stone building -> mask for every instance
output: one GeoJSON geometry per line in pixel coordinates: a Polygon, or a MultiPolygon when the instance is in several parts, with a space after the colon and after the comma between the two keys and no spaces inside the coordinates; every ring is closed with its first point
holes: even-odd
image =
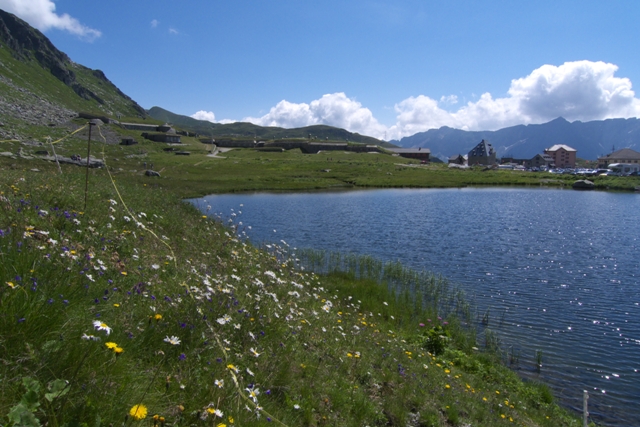
{"type": "Polygon", "coordinates": [[[426,148],[418,147],[420,148],[389,148],[388,150],[395,154],[396,154],[402,157],[409,158],[417,159],[426,162],[430,162],[430,149],[426,148]]]}
{"type": "Polygon", "coordinates": [[[483,165],[488,166],[496,164],[496,153],[492,145],[483,139],[480,143],[473,148],[468,154],[468,166],[479,165],[483,165]]]}
{"type": "Polygon", "coordinates": [[[176,134],[164,133],[148,133],[146,132],[141,135],[146,139],[157,142],[174,143],[181,143],[181,136],[176,134]]]}

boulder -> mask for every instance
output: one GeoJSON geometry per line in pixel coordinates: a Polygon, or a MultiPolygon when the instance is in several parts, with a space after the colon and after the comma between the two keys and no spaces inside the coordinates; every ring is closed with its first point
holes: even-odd
{"type": "Polygon", "coordinates": [[[595,184],[591,181],[587,180],[578,180],[573,183],[572,187],[575,189],[584,190],[588,190],[593,189],[595,188],[595,184]]]}
{"type": "Polygon", "coordinates": [[[146,170],[145,173],[146,176],[153,177],[160,177],[160,173],[156,171],[150,170],[146,170]]]}

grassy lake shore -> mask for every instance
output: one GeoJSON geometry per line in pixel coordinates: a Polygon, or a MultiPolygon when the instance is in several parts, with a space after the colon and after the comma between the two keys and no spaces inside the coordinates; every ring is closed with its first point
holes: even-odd
{"type": "MultiPolygon", "coordinates": [[[[557,405],[547,385],[524,381],[502,364],[490,337],[479,343],[462,295],[443,278],[408,272],[398,265],[377,265],[378,278],[363,275],[360,267],[339,269],[329,274],[318,274],[299,268],[295,252],[285,245],[257,248],[237,237],[235,230],[205,216],[181,200],[185,197],[225,191],[302,190],[328,188],[408,187],[479,185],[542,185],[539,175],[508,172],[452,171],[438,165],[421,166],[404,159],[382,155],[335,153],[308,156],[297,152],[269,153],[241,150],[224,153],[224,158],[208,157],[203,145],[193,139],[187,146],[191,156],[179,156],[162,151],[163,144],[148,143],[130,146],[95,144],[95,152],[106,159],[108,168],[89,170],[87,184],[84,168],[53,163],[22,156],[0,158],[0,416],[4,426],[199,425],[374,426],[579,426],[577,418],[557,405]],[[143,176],[143,162],[161,172],[161,178],[143,176]]],[[[56,146],[57,154],[85,153],[81,137],[56,146]]]]}
{"type": "MultiPolygon", "coordinates": [[[[192,137],[182,137],[183,144],[176,146],[144,140],[137,131],[128,131],[112,125],[99,127],[93,134],[94,147],[92,154],[100,158],[104,155],[113,174],[118,179],[158,186],[187,198],[198,197],[214,193],[265,191],[304,191],[324,189],[392,188],[438,188],[476,186],[517,186],[570,188],[577,177],[569,175],[560,175],[541,172],[527,172],[508,170],[485,170],[481,167],[462,170],[450,168],[441,163],[421,164],[417,161],[381,153],[323,152],[316,154],[302,154],[299,149],[280,152],[248,149],[234,149],[210,155],[211,145],[207,145],[192,137]],[[130,146],[116,145],[124,135],[135,139],[140,143],[130,146]],[[160,173],[161,177],[149,178],[143,173],[152,167],[160,173]],[[190,155],[176,155],[176,151],[187,152],[190,155]],[[110,140],[110,144],[102,144],[103,139],[110,140]]],[[[633,191],[640,185],[640,177],[590,177],[598,190],[633,191]]],[[[68,156],[75,153],[85,157],[89,130],[85,129],[55,145],[56,154],[68,156]]],[[[52,148],[46,144],[27,147],[16,142],[4,142],[3,149],[17,157],[21,154],[28,156],[39,150],[46,149],[52,154],[52,148]]],[[[34,141],[45,141],[50,135],[54,140],[67,136],[69,131],[63,128],[30,127],[34,141]]],[[[49,170],[56,167],[33,156],[33,160],[15,167],[49,170]]],[[[12,158],[0,158],[1,164],[11,168],[12,158]]],[[[81,126],[86,123],[76,119],[75,126],[81,126]]]]}

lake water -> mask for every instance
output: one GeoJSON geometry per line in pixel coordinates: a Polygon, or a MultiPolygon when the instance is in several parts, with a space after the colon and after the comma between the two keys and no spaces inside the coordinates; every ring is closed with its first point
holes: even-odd
{"type": "Polygon", "coordinates": [[[583,390],[590,391],[589,408],[593,420],[606,426],[640,426],[640,195],[636,194],[543,189],[469,188],[436,190],[381,190],[317,193],[214,195],[191,201],[204,212],[211,206],[209,213],[239,222],[254,243],[286,241],[291,247],[323,249],[348,253],[368,254],[383,260],[399,261],[412,268],[441,274],[460,286],[482,314],[488,309],[490,314],[489,328],[497,332],[503,343],[520,353],[518,370],[523,376],[547,382],[565,405],[581,411],[583,390]],[[535,353],[538,349],[543,352],[543,366],[539,375],[535,369],[535,353]]]}

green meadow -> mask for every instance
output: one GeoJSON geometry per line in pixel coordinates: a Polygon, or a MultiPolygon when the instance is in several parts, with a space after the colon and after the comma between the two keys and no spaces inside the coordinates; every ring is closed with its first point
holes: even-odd
{"type": "MultiPolygon", "coordinates": [[[[137,131],[127,131],[113,125],[94,128],[92,135],[93,146],[91,154],[99,158],[105,158],[115,178],[164,188],[183,198],[196,197],[214,193],[263,191],[305,191],[330,189],[383,188],[434,188],[480,186],[516,186],[570,188],[576,177],[538,172],[527,172],[507,170],[494,170],[478,167],[464,170],[452,169],[441,163],[422,164],[418,161],[381,153],[323,152],[316,154],[303,154],[297,149],[286,151],[239,149],[217,152],[215,156],[210,156],[211,146],[191,137],[182,137],[183,145],[174,146],[144,140],[137,131]],[[130,146],[117,145],[123,136],[134,137],[140,143],[130,146]],[[144,170],[151,167],[162,175],[155,178],[145,177],[144,170]],[[188,152],[190,155],[176,155],[176,151],[188,152]]],[[[26,156],[43,149],[65,156],[79,154],[85,158],[87,153],[88,127],[69,137],[69,130],[62,128],[27,126],[34,145],[27,148],[17,142],[2,142],[2,150],[17,154],[21,150],[26,156]],[[45,142],[49,137],[54,141],[65,138],[53,147],[45,142]]],[[[640,177],[590,177],[598,190],[632,191],[640,185],[640,177]]],[[[28,167],[45,168],[51,167],[35,157],[28,167]]],[[[86,121],[74,120],[78,128],[86,125],[86,121]]]]}
{"type": "MultiPolygon", "coordinates": [[[[2,148],[17,157],[0,157],[0,424],[7,426],[268,426],[578,426],[579,420],[557,405],[547,385],[523,381],[504,364],[506,359],[490,329],[481,337],[474,328],[473,311],[458,288],[443,278],[363,257],[309,252],[297,254],[285,244],[259,248],[238,237],[236,230],[205,216],[181,199],[213,192],[378,187],[434,187],[468,185],[567,185],[565,178],[503,171],[458,171],[380,154],[273,152],[234,150],[208,158],[206,145],[185,137],[188,157],[163,151],[166,145],[146,142],[131,146],[101,143],[101,136],[114,131],[104,127],[92,131],[92,155],[106,160],[107,168],[87,169],[32,158],[32,150],[53,149],[45,144],[30,149],[5,141],[2,148]],[[161,177],[144,176],[144,163],[161,172],[161,177]]],[[[87,154],[86,129],[54,145],[57,154],[87,154]]],[[[54,140],[66,136],[62,129],[34,129],[34,138],[43,141],[47,130],[54,140]]]]}

